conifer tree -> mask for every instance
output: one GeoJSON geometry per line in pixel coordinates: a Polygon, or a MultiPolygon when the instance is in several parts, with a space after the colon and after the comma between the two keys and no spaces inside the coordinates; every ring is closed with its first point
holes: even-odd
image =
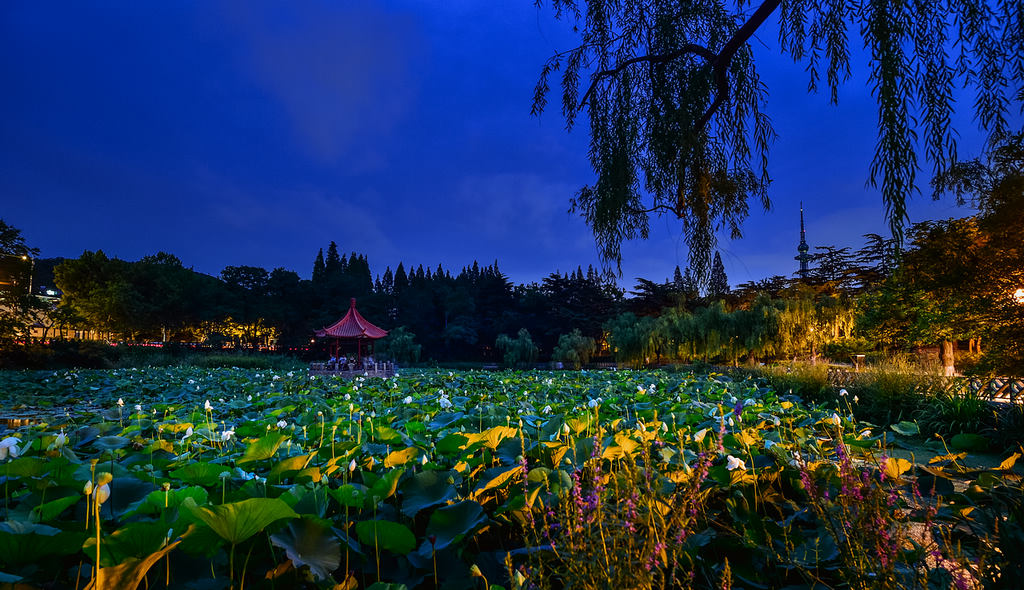
{"type": "Polygon", "coordinates": [[[729,293],[729,286],[727,276],[719,252],[716,251],[714,257],[709,278],[708,289],[708,297],[719,297],[729,293]]]}
{"type": "Polygon", "coordinates": [[[314,262],[312,274],[312,281],[314,285],[321,285],[325,282],[326,272],[325,264],[322,247],[320,248],[314,262]]]}

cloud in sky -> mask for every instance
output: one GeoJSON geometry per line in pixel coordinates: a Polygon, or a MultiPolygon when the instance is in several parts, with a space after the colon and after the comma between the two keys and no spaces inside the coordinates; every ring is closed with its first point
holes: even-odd
{"type": "Polygon", "coordinates": [[[427,57],[425,40],[412,15],[367,2],[345,3],[306,3],[300,11],[289,5],[272,6],[249,2],[225,2],[220,7],[228,35],[240,42],[233,49],[243,67],[263,89],[279,101],[308,155],[329,163],[343,163],[352,170],[374,169],[387,165],[386,156],[375,152],[386,143],[401,120],[410,115],[418,95],[417,72],[427,57]]]}

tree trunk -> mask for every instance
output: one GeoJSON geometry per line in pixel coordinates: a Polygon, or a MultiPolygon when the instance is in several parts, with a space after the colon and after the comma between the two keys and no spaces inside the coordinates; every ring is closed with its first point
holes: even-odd
{"type": "Polygon", "coordinates": [[[954,341],[944,340],[941,345],[940,358],[943,368],[943,375],[949,377],[954,376],[955,374],[954,357],[955,345],[954,341]]]}

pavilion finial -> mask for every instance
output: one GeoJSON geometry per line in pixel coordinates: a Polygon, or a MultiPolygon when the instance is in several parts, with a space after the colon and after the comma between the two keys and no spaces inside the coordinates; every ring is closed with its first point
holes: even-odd
{"type": "Polygon", "coordinates": [[[355,299],[354,297],[350,299],[350,306],[351,308],[355,308],[356,306],[356,297],[355,299]]]}

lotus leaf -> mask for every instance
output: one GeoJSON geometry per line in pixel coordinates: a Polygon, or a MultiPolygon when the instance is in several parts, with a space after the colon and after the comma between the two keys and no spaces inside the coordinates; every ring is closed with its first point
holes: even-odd
{"type": "Polygon", "coordinates": [[[893,430],[893,431],[904,436],[911,436],[919,434],[920,432],[919,428],[916,422],[902,421],[889,427],[893,430]]]}
{"type": "Polygon", "coordinates": [[[975,434],[967,433],[954,435],[950,441],[951,446],[957,450],[980,452],[988,450],[990,442],[986,437],[975,434]]]}
{"type": "Polygon", "coordinates": [[[79,552],[87,536],[86,532],[71,531],[63,532],[56,528],[45,525],[13,520],[0,522],[0,553],[4,564],[16,566],[29,563],[40,563],[49,556],[70,555],[79,552]]]}
{"type": "Polygon", "coordinates": [[[481,505],[471,500],[466,500],[458,503],[440,508],[432,512],[426,530],[426,535],[436,537],[433,546],[434,551],[441,550],[465,536],[487,521],[487,517],[481,505]]]}
{"type": "Polygon", "coordinates": [[[204,522],[222,538],[232,544],[239,544],[278,520],[295,518],[299,516],[280,498],[251,498],[242,501],[214,506],[202,506],[191,509],[192,513],[204,522]]]}
{"type": "Polygon", "coordinates": [[[469,443],[469,437],[461,434],[453,433],[447,435],[435,444],[436,451],[445,455],[453,455],[466,448],[469,443]]]}
{"type": "Polygon", "coordinates": [[[365,505],[367,497],[367,490],[364,486],[357,484],[345,484],[339,488],[335,488],[328,489],[328,492],[340,505],[352,508],[361,508],[365,505]]]}
{"type": "Polygon", "coordinates": [[[369,547],[375,547],[403,555],[409,553],[416,545],[415,536],[404,524],[383,520],[371,520],[356,522],[356,532],[360,542],[369,547]]]}
{"type": "Polygon", "coordinates": [[[472,493],[472,498],[478,498],[486,492],[490,490],[500,489],[506,485],[515,477],[522,472],[522,467],[517,465],[512,467],[497,467],[485,470],[483,473],[479,483],[472,493]]]}
{"type": "Polygon", "coordinates": [[[316,454],[315,452],[307,455],[298,455],[279,460],[273,465],[268,475],[269,478],[281,478],[294,473],[300,471],[306,467],[316,454]]]}
{"type": "Polygon", "coordinates": [[[248,446],[242,458],[238,459],[237,463],[241,465],[252,462],[266,460],[274,456],[280,446],[289,437],[281,433],[275,432],[267,435],[255,441],[248,446]]]}
{"type": "Polygon", "coordinates": [[[128,438],[121,436],[104,436],[94,440],[94,446],[99,449],[107,451],[111,451],[123,448],[131,442],[128,438]]]}
{"type": "Polygon", "coordinates": [[[46,522],[56,518],[67,509],[76,504],[84,497],[76,493],[75,495],[65,497],[50,501],[35,507],[32,510],[32,520],[35,522],[46,522]]]}
{"type": "Polygon", "coordinates": [[[456,487],[448,482],[452,478],[462,479],[457,474],[447,471],[425,471],[414,475],[401,484],[402,498],[401,512],[412,519],[420,510],[447,502],[456,497],[457,493],[456,487]]]}
{"type": "Polygon", "coordinates": [[[87,590],[97,588],[114,588],[130,590],[136,590],[145,577],[151,567],[164,557],[180,543],[180,539],[141,559],[130,558],[114,567],[99,568],[97,572],[97,579],[86,586],[87,590]]]}
{"type": "Polygon", "coordinates": [[[224,465],[214,464],[203,462],[193,462],[187,464],[183,467],[170,471],[169,475],[174,478],[178,479],[185,483],[208,487],[220,484],[221,474],[228,470],[224,465]]]}
{"type": "Polygon", "coordinates": [[[410,462],[417,461],[422,454],[422,450],[416,447],[408,447],[404,449],[393,451],[385,458],[384,463],[385,468],[390,468],[398,466],[402,466],[410,462]]]}
{"type": "Polygon", "coordinates": [[[329,528],[307,518],[289,522],[287,526],[270,537],[273,544],[284,549],[287,556],[296,567],[308,566],[317,579],[329,579],[331,572],[339,567],[341,558],[341,549],[338,539],[329,528]]]}

